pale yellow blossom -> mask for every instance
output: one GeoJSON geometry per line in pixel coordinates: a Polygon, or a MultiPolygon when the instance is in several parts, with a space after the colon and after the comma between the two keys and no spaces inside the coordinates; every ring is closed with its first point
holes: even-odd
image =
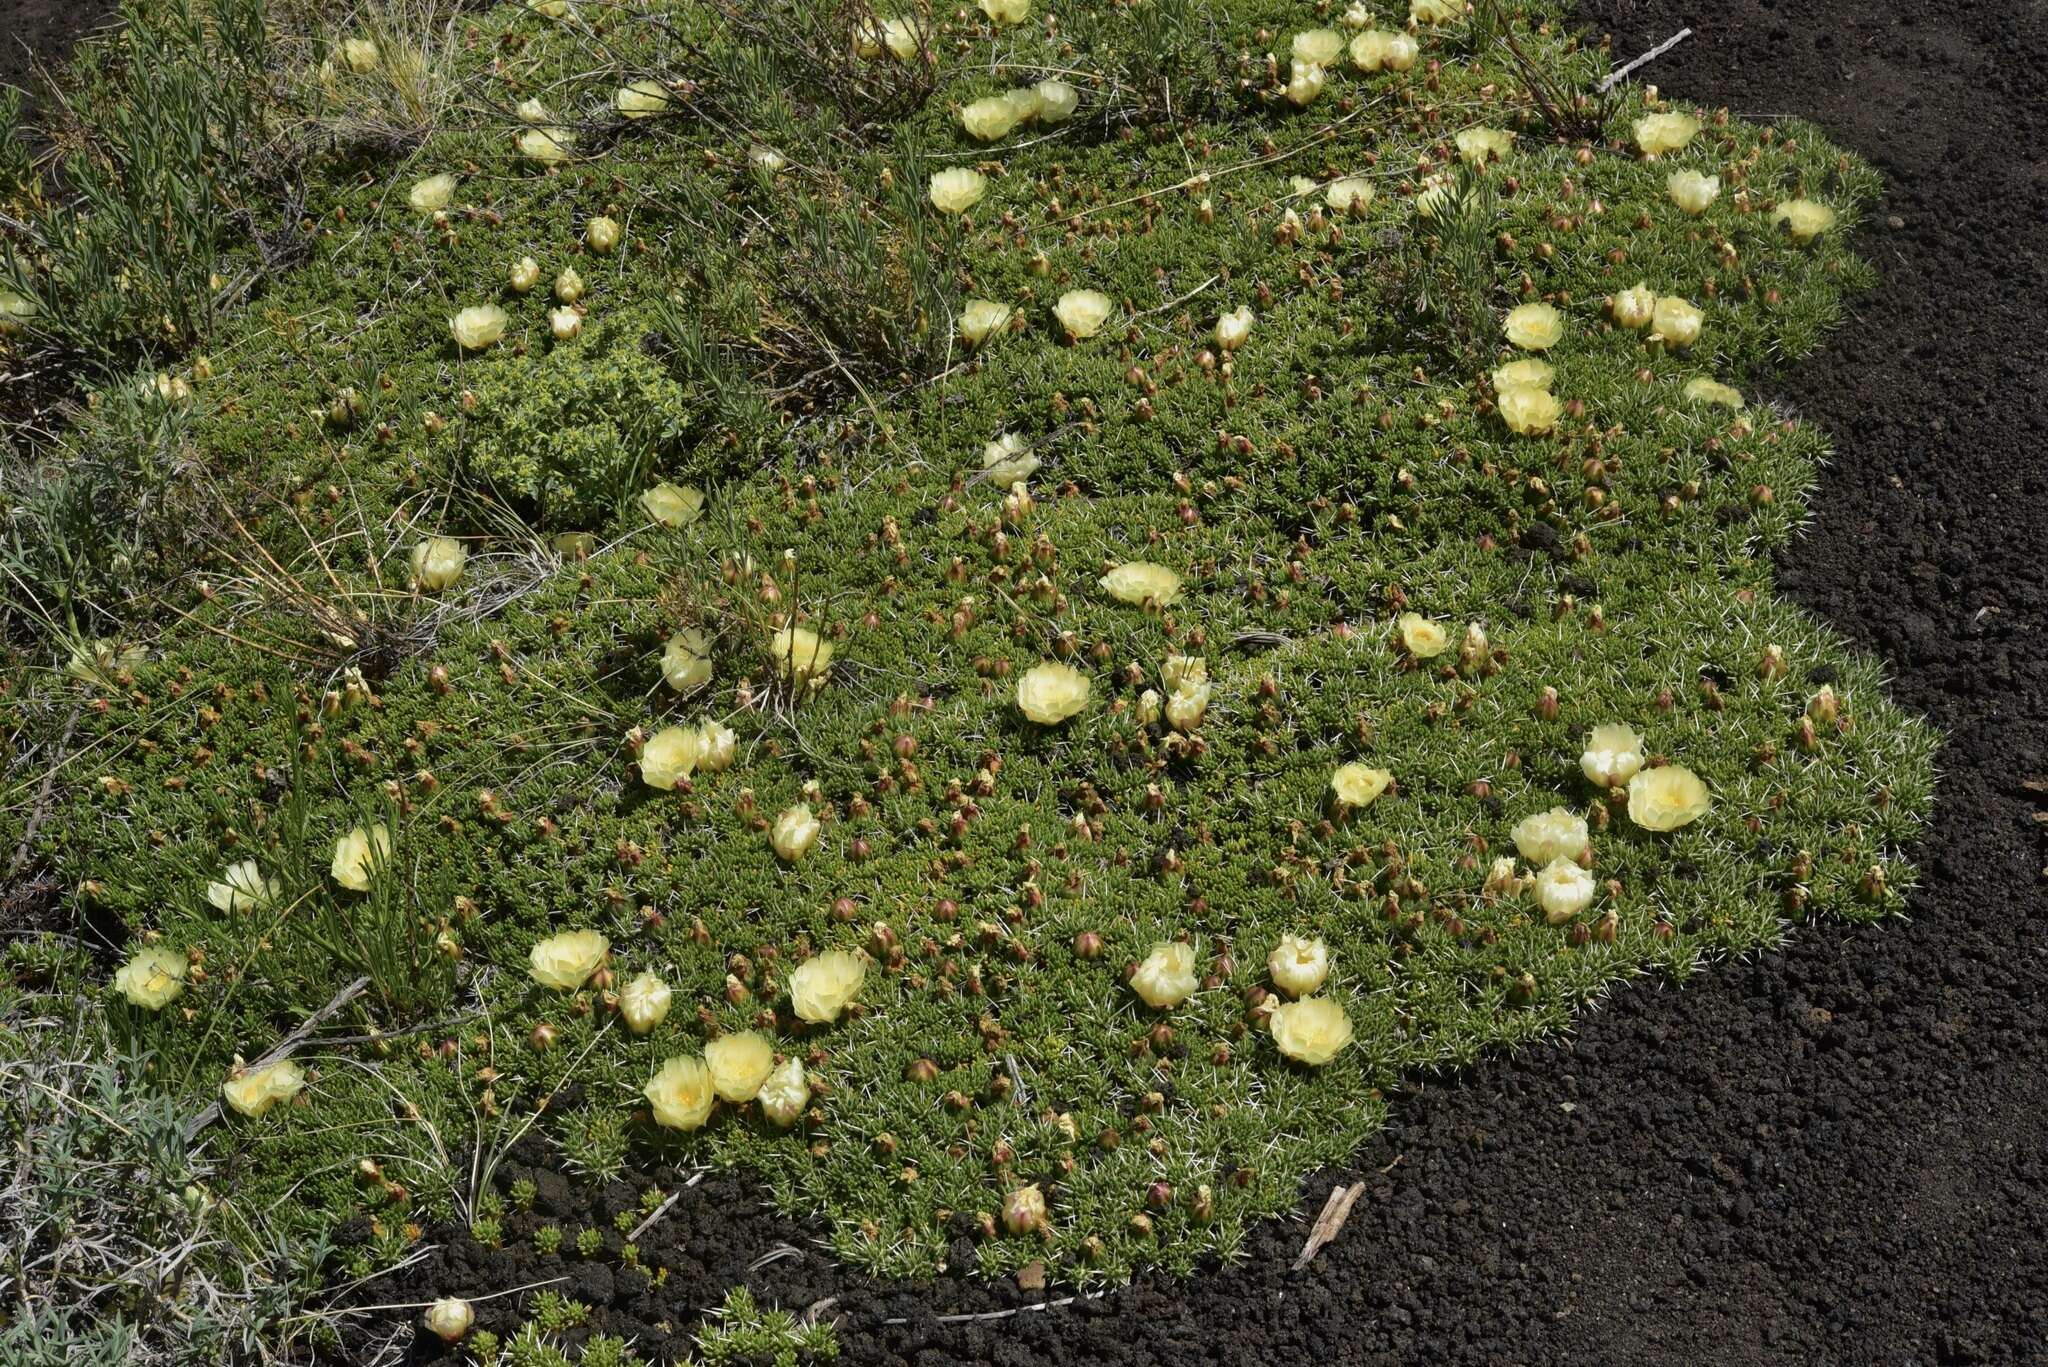
{"type": "Polygon", "coordinates": [[[1597,885],[1592,875],[1573,860],[1561,857],[1550,862],[1536,875],[1533,886],[1533,895],[1549,924],[1558,925],[1570,920],[1590,905],[1596,895],[1597,885]]]}
{"type": "Polygon", "coordinates": [[[1546,389],[1519,384],[1498,392],[1497,406],[1503,420],[1510,430],[1520,435],[1543,435],[1553,430],[1562,412],[1562,404],[1546,389]]]}
{"type": "Polygon", "coordinates": [[[677,784],[690,777],[702,755],[702,733],[698,728],[673,725],[661,729],[642,743],[639,764],[642,780],[647,786],[664,791],[673,790],[677,784]]]}
{"type": "Polygon", "coordinates": [[[183,991],[189,966],[186,955],[161,945],[143,947],[116,971],[111,984],[131,1005],[150,1011],[160,1010],[183,991]]]}
{"type": "Polygon", "coordinates": [[[1712,805],[1711,795],[1704,782],[1691,769],[1676,765],[1667,765],[1638,772],[1628,784],[1628,813],[1633,823],[1646,830],[1666,832],[1680,828],[1707,814],[1712,805]]]}
{"type": "Polygon", "coordinates": [[[462,578],[468,553],[461,542],[451,537],[435,536],[424,539],[415,545],[410,556],[410,565],[414,583],[423,590],[438,591],[451,587],[462,578]]]}
{"type": "Polygon", "coordinates": [[[330,870],[332,879],[343,888],[360,892],[368,890],[371,876],[389,860],[391,851],[389,831],[383,823],[376,823],[368,828],[358,825],[337,840],[330,870]]]}
{"type": "Polygon", "coordinates": [[[1055,661],[1044,661],[1026,671],[1019,680],[1016,691],[1016,701],[1020,711],[1030,720],[1041,725],[1056,725],[1079,713],[1087,704],[1091,687],[1089,678],[1071,666],[1055,661]]]}
{"type": "Polygon", "coordinates": [[[987,180],[982,174],[969,168],[959,167],[935,172],[930,179],[928,189],[929,198],[934,207],[947,214],[962,214],[979,202],[986,192],[987,180]]]}
{"type": "Polygon", "coordinates": [[[720,1098],[730,1103],[739,1104],[755,1098],[775,1067],[774,1049],[766,1037],[753,1030],[721,1036],[707,1043],[704,1050],[704,1059],[712,1078],[713,1086],[720,1098]]]}
{"type": "Polygon", "coordinates": [[[662,1024],[671,1009],[674,991],[658,974],[651,971],[643,971],[625,984],[619,991],[619,1008],[621,1017],[630,1032],[637,1036],[647,1035],[662,1024]]]}
{"type": "Polygon", "coordinates": [[[792,1006],[799,1018],[809,1023],[822,1024],[835,1021],[859,993],[866,975],[866,960],[859,954],[842,950],[828,950],[802,962],[790,976],[789,989],[792,1006]]]}
{"type": "Polygon", "coordinates": [[[1306,997],[1316,992],[1327,978],[1330,968],[1330,954],[1322,938],[1283,934],[1277,946],[1269,954],[1267,964],[1270,977],[1276,987],[1290,998],[1306,997]]]}
{"type": "Polygon", "coordinates": [[[1564,332],[1563,317],[1555,307],[1540,301],[1521,304],[1509,311],[1503,323],[1503,333],[1509,342],[1522,350],[1541,351],[1555,345],[1562,339],[1564,332]]]}
{"type": "Polygon", "coordinates": [[[1154,945],[1132,976],[1131,988],[1147,1005],[1160,1009],[1169,1009],[1179,1005],[1192,996],[1198,985],[1195,950],[1192,945],[1179,942],[1162,942],[1154,945]]]}
{"type": "Polygon", "coordinates": [[[1601,788],[1623,787],[1642,767],[1645,759],[1644,738],[1627,724],[1609,723],[1595,726],[1589,733],[1581,759],[1581,770],[1588,781],[1601,788]]]}
{"type": "Polygon", "coordinates": [[[1166,566],[1144,561],[1133,561],[1117,565],[1100,578],[1099,585],[1112,597],[1123,603],[1154,608],[1169,606],[1178,598],[1182,585],[1181,577],[1166,566]]]}
{"type": "Polygon", "coordinates": [[[1341,1004],[1327,998],[1309,997],[1284,1003],[1274,1009],[1269,1021],[1269,1029],[1278,1048],[1287,1057],[1310,1066],[1324,1066],[1352,1042],[1354,1031],[1348,1016],[1341,1004]]]}
{"type": "Polygon", "coordinates": [[[529,949],[530,973],[534,981],[545,987],[566,992],[580,989],[604,963],[610,952],[610,943],[607,937],[594,930],[584,929],[561,932],[538,941],[529,949]]]}
{"type": "Polygon", "coordinates": [[[1380,797],[1393,782],[1393,774],[1389,770],[1371,767],[1361,762],[1352,761],[1338,767],[1332,775],[1329,786],[1334,801],[1344,810],[1360,810],[1370,805],[1380,797]]]}
{"type": "Polygon", "coordinates": [[[1426,660],[1442,654],[1451,646],[1448,634],[1440,624],[1414,612],[1400,614],[1396,621],[1396,630],[1403,647],[1410,656],[1418,660],[1426,660]]]}
{"type": "Polygon", "coordinates": [[[262,909],[271,905],[281,892],[277,880],[265,880],[255,860],[244,860],[226,867],[220,879],[207,884],[206,895],[209,904],[224,912],[235,913],[262,909]]]}
{"type": "Polygon", "coordinates": [[[764,1117],[777,1126],[785,1128],[795,1123],[809,1103],[811,1094],[802,1061],[791,1056],[771,1073],[758,1092],[757,1097],[764,1117]]]}
{"type": "Polygon", "coordinates": [[[1635,120],[1632,131],[1639,149],[1647,156],[1654,156],[1679,150],[1688,144],[1699,130],[1700,124],[1696,118],[1680,112],[1669,111],[1646,114],[1635,120]]]}
{"type": "Polygon", "coordinates": [[[466,351],[479,350],[491,346],[501,338],[509,321],[508,316],[501,307],[486,304],[464,308],[450,318],[450,332],[459,347],[466,351]]]}
{"type": "Polygon", "coordinates": [[[678,528],[697,521],[701,516],[706,499],[701,490],[691,486],[662,482],[643,492],[639,500],[644,511],[651,520],[665,527],[678,528]]]}
{"type": "Polygon", "coordinates": [[[780,812],[770,827],[770,844],[775,854],[785,862],[793,863],[803,858],[815,844],[821,833],[822,825],[808,804],[796,804],[780,812]]]}
{"type": "Polygon", "coordinates": [[[708,1119],[717,1099],[710,1071],[701,1058],[675,1057],[667,1060],[643,1088],[643,1094],[650,1104],[656,1123],[666,1128],[690,1131],[700,1128],[708,1119]]]}
{"type": "Polygon", "coordinates": [[[1114,304],[1108,295],[1096,290],[1082,289],[1065,292],[1059,297],[1054,306],[1054,313],[1060,324],[1070,337],[1080,339],[1091,337],[1101,330],[1114,310],[1114,304]]]}
{"type": "Polygon", "coordinates": [[[229,1079],[222,1087],[223,1100],[237,1113],[250,1118],[260,1117],[279,1101],[289,1101],[303,1089],[306,1081],[304,1069],[287,1058],[259,1069],[249,1069],[229,1079]]]}
{"type": "Polygon", "coordinates": [[[1559,859],[1576,859],[1589,843],[1589,831],[1585,819],[1561,806],[1554,806],[1546,811],[1525,817],[1512,828],[1510,835],[1524,859],[1539,868],[1559,859]]]}

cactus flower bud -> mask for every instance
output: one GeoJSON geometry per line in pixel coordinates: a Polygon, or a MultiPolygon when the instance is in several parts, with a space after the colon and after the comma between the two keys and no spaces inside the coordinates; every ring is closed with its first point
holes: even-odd
{"type": "Polygon", "coordinates": [[[1003,1227],[1011,1234],[1020,1235],[1035,1232],[1045,1227],[1048,1217],[1047,1205],[1042,1190],[1035,1182],[1013,1190],[1005,1197],[1002,1214],[1003,1227]]]}
{"type": "Polygon", "coordinates": [[[423,1316],[426,1327],[443,1341],[453,1343],[464,1337],[474,1322],[474,1310],[468,1301],[453,1297],[438,1299],[430,1305],[423,1316]]]}
{"type": "Polygon", "coordinates": [[[666,1018],[672,1005],[673,993],[668,984],[654,972],[641,972],[626,984],[619,994],[619,1008],[622,1019],[633,1034],[645,1036],[658,1027],[666,1018]]]}
{"type": "Polygon", "coordinates": [[[770,832],[770,843],[776,855],[785,862],[793,863],[803,858],[816,843],[822,828],[809,806],[805,804],[797,804],[785,810],[776,817],[770,832]]]}

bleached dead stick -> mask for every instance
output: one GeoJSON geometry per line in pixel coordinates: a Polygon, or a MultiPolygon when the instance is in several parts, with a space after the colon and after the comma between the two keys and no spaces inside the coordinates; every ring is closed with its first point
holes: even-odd
{"type": "Polygon", "coordinates": [[[1356,1202],[1364,1190],[1365,1184],[1361,1181],[1347,1188],[1341,1184],[1333,1187],[1321,1212],[1312,1226],[1301,1253],[1293,1263],[1292,1270],[1297,1272],[1303,1269],[1323,1247],[1334,1239],[1343,1226],[1356,1202]]]}
{"type": "Polygon", "coordinates": [[[627,1236],[627,1243],[635,1242],[675,1204],[682,1194],[682,1188],[668,1194],[658,1207],[632,1229],[627,1236]]]}
{"type": "MultiPolygon", "coordinates": [[[[949,1315],[934,1317],[930,1322],[936,1324],[976,1323],[1010,1318],[1023,1313],[1040,1312],[1069,1305],[1081,1301],[1100,1299],[1102,1292],[1090,1295],[1071,1295],[1050,1301],[1030,1303],[1002,1310],[978,1313],[949,1315]]],[[[883,1324],[891,1326],[913,1323],[907,1316],[885,1320],[883,1324]]]]}
{"type": "Polygon", "coordinates": [[[1683,27],[1671,37],[1611,73],[1600,82],[1596,88],[1598,92],[1603,94],[1610,90],[1638,68],[1654,60],[1670,50],[1693,33],[1691,27],[1683,27]]]}

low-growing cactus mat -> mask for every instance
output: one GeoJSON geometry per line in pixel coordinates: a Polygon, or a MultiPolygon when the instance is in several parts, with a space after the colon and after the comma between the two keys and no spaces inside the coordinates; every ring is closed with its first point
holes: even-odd
{"type": "Polygon", "coordinates": [[[204,263],[218,302],[185,314],[110,288],[57,230],[0,266],[11,328],[106,358],[81,442],[147,444],[179,490],[144,512],[204,529],[176,564],[152,529],[112,563],[22,587],[62,647],[8,705],[56,711],[75,755],[28,834],[81,918],[128,937],[109,963],[51,953],[47,972],[92,976],[137,1084],[174,1097],[226,1164],[182,1202],[288,1240],[369,1224],[324,1270],[350,1281],[406,1260],[432,1222],[498,1229],[505,1153],[534,1138],[578,1177],[703,1164],[747,1173],[858,1269],[907,1278],[946,1270],[963,1220],[984,1276],[1039,1263],[1083,1286],[1222,1256],[1380,1127],[1395,1083],[1556,1033],[1613,984],[1771,945],[1795,921],[1896,914],[1932,789],[1934,734],[1885,700],[1877,667],[1774,592],[1769,552],[1797,529],[1828,436],[1753,397],[1758,379],[1814,346],[1869,271],[1843,244],[1877,187],[1870,169],[1798,121],[1761,126],[1602,77],[1553,4],[983,3],[972,7],[551,1],[486,9],[372,6],[341,22],[271,13],[272,119],[313,144],[286,213],[204,263]],[[119,614],[80,587],[150,579],[119,614]]]}

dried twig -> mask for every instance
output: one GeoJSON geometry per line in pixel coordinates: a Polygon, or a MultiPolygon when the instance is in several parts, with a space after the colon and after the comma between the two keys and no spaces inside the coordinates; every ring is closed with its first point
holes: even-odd
{"type": "Polygon", "coordinates": [[[323,1048],[327,1048],[378,1043],[452,1028],[465,1024],[481,1015],[481,1011],[471,1011],[457,1015],[391,1030],[346,1036],[324,1038],[321,1042],[323,1048]]]}
{"type": "MultiPolygon", "coordinates": [[[[370,985],[371,979],[362,975],[346,985],[325,1005],[311,1015],[290,1035],[252,1064],[250,1069],[259,1069],[288,1057],[323,1024],[348,1005],[370,985]]],[[[188,1142],[221,1115],[220,1101],[214,1100],[185,1126],[184,1137],[188,1142]]]]}
{"type": "Polygon", "coordinates": [[[1213,275],[1200,284],[1178,297],[1149,309],[1129,315],[1127,321],[1131,323],[1168,311],[1192,300],[1214,285],[1222,277],[1213,275]]]}
{"type": "MultiPolygon", "coordinates": [[[[1077,1294],[1053,1300],[1028,1304],[997,1311],[939,1316],[928,1322],[936,1324],[975,1323],[1006,1319],[1020,1314],[1059,1308],[1080,1301],[1101,1299],[1102,1292],[1084,1296],[1077,1294]]],[[[884,1325],[900,1325],[913,1322],[907,1316],[885,1320],[884,1325]]]]}
{"type": "Polygon", "coordinates": [[[1005,1054],[1004,1061],[1014,1089],[1014,1105],[1021,1109],[1030,1107],[1030,1094],[1014,1055],[1005,1054]]]}
{"type": "Polygon", "coordinates": [[[683,1189],[680,1188],[669,1194],[657,1208],[631,1230],[627,1236],[626,1242],[637,1242],[642,1235],[668,1212],[680,1198],[683,1189]]]}
{"type": "MultiPolygon", "coordinates": [[[[334,1315],[363,1315],[426,1309],[432,1302],[413,1302],[341,1307],[325,1312],[334,1315]]],[[[466,1296],[467,1300],[473,1303],[488,1301],[519,1295],[529,1291],[557,1284],[569,1280],[566,1274],[510,1288],[466,1296]]],[[[297,1319],[311,1319],[317,1316],[301,1315],[297,1319]]]]}
{"type": "Polygon", "coordinates": [[[1612,72],[1596,85],[1596,91],[1605,94],[1635,70],[1666,53],[1692,34],[1693,30],[1689,26],[1682,28],[1669,38],[1612,72]]]}
{"type": "Polygon", "coordinates": [[[52,761],[47,769],[22,835],[9,866],[7,882],[12,885],[18,878],[26,862],[35,837],[48,814],[51,795],[58,774],[69,757],[69,745],[80,714],[80,708],[74,704],[61,736],[52,751],[52,761]]]}
{"type": "Polygon", "coordinates": [[[1589,101],[1586,96],[1569,92],[1557,77],[1545,69],[1525,51],[1511,30],[1504,30],[1497,40],[1506,50],[1532,100],[1536,103],[1545,123],[1554,134],[1568,139],[1592,141],[1598,139],[1606,118],[1607,103],[1604,99],[1598,102],[1589,101]]]}
{"type": "Polygon", "coordinates": [[[1312,1226],[1302,1251],[1292,1265],[1292,1270],[1298,1272],[1305,1268],[1321,1249],[1334,1239],[1345,1223],[1353,1207],[1366,1187],[1362,1181],[1347,1188],[1341,1183],[1333,1187],[1321,1212],[1312,1226]]]}

